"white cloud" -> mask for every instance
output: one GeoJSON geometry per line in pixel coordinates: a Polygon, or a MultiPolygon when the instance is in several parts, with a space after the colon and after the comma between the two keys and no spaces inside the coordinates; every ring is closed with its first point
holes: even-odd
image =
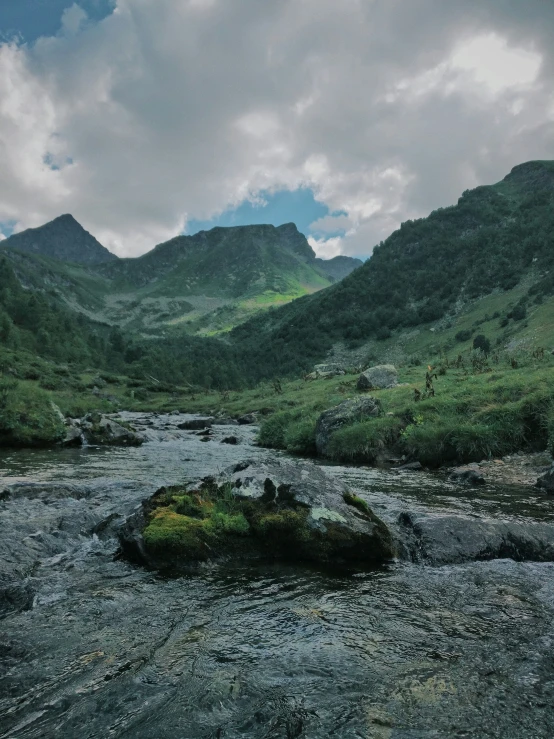
{"type": "Polygon", "coordinates": [[[455,201],[463,189],[499,178],[525,159],[554,157],[552,125],[554,58],[554,10],[543,0],[527,0],[525,7],[503,0],[467,0],[463,3],[445,3],[441,0],[388,0],[382,3],[324,0],[239,0],[118,0],[115,13],[95,25],[76,3],[64,13],[60,34],[30,46],[0,45],[0,221],[16,221],[19,228],[35,226],[63,212],[70,212],[104,243],[122,255],[138,254],[185,228],[187,219],[206,219],[264,191],[310,186],[332,212],[343,212],[344,238],[335,238],[337,219],[324,219],[317,228],[333,238],[313,240],[319,252],[366,254],[401,221],[455,201]]]}
{"type": "Polygon", "coordinates": [[[63,11],[61,22],[62,32],[65,35],[72,36],[77,34],[82,29],[88,18],[87,13],[76,2],[73,5],[63,11]]]}
{"type": "Polygon", "coordinates": [[[489,87],[492,92],[497,93],[511,87],[527,86],[534,82],[538,74],[542,60],[540,54],[517,47],[509,47],[507,41],[493,33],[476,37],[461,44],[454,52],[451,58],[451,67],[469,72],[473,75],[476,81],[489,87]]]}

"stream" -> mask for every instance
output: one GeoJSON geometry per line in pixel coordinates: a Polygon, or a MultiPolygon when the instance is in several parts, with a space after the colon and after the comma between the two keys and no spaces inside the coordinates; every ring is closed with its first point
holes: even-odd
{"type": "Polygon", "coordinates": [[[449,739],[454,738],[551,739],[554,735],[554,561],[464,560],[465,537],[459,538],[455,554],[443,544],[476,524],[549,530],[554,521],[554,502],[534,489],[486,486],[475,490],[453,486],[437,473],[384,471],[360,467],[328,466],[328,471],[348,484],[392,527],[403,514],[432,523],[442,538],[434,562],[413,556],[376,570],[345,570],[271,562],[204,565],[198,574],[167,578],[115,558],[118,527],[140,502],[162,485],[194,481],[245,459],[265,460],[278,453],[255,447],[255,427],[217,426],[209,443],[176,426],[186,416],[121,414],[148,437],[143,447],[0,451],[0,583],[5,585],[4,609],[0,601],[0,739],[102,739],[110,737],[134,739],[321,739],[449,739]],[[231,434],[238,437],[238,445],[220,443],[231,434]]]}

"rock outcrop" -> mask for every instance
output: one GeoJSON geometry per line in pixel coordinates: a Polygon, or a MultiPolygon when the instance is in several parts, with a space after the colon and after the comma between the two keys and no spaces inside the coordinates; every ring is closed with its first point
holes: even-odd
{"type": "Polygon", "coordinates": [[[554,494],[554,464],[550,470],[543,475],[538,478],[536,485],[538,488],[543,490],[549,494],[554,494]]]}
{"type": "Polygon", "coordinates": [[[393,538],[388,528],[371,510],[365,501],[349,492],[342,483],[314,464],[281,459],[262,463],[246,461],[226,470],[216,478],[207,478],[198,484],[196,491],[182,488],[161,489],[126,521],[120,532],[121,550],[130,558],[158,568],[187,566],[197,561],[222,557],[264,556],[335,563],[352,562],[374,564],[390,560],[395,554],[393,538]]]}
{"type": "Polygon", "coordinates": [[[318,419],[316,426],[316,447],[319,455],[323,456],[327,455],[329,443],[333,434],[344,426],[380,415],[381,407],[378,400],[370,396],[366,396],[359,398],[346,400],[335,407],[323,412],[318,419]]]}
{"type": "Polygon", "coordinates": [[[78,446],[84,444],[118,446],[140,446],[146,439],[131,427],[120,420],[97,413],[90,413],[81,419],[70,419],[66,429],[66,435],[61,444],[67,446],[78,446]]]}
{"type": "Polygon", "coordinates": [[[550,523],[543,523],[531,521],[504,520],[451,514],[437,515],[414,512],[405,512],[398,517],[400,538],[406,548],[401,554],[417,562],[424,562],[434,565],[455,564],[467,561],[500,559],[509,558],[518,561],[554,562],[554,525],[550,523]]]}
{"type": "Polygon", "coordinates": [[[357,390],[383,389],[394,387],[398,384],[398,374],[396,368],[392,365],[379,365],[367,369],[360,374],[357,383],[357,390]]]}

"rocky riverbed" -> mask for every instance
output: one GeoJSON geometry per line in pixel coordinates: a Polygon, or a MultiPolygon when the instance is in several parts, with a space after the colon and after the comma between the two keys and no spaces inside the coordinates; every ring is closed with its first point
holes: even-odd
{"type": "Polygon", "coordinates": [[[188,416],[124,415],[146,439],[142,447],[0,452],[0,577],[2,616],[0,620],[0,738],[28,739],[42,737],[131,737],[141,739],[201,739],[211,737],[376,737],[380,739],[424,739],[454,737],[551,738],[554,734],[552,640],[554,636],[554,501],[529,486],[487,484],[468,490],[447,481],[444,475],[333,466],[323,469],[364,499],[392,531],[399,546],[399,560],[377,569],[320,568],[272,562],[204,563],[195,575],[166,578],[117,558],[117,534],[124,520],[157,488],[216,474],[246,458],[261,465],[271,463],[276,454],[253,446],[255,427],[215,426],[209,437],[181,428],[188,416]],[[232,435],[237,443],[221,443],[232,435]]]}

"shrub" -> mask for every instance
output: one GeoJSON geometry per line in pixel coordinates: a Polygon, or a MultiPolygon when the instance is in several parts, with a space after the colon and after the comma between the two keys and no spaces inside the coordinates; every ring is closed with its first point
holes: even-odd
{"type": "Polygon", "coordinates": [[[64,422],[59,412],[52,403],[48,394],[35,386],[26,383],[9,380],[0,380],[0,446],[44,446],[52,444],[64,437],[64,422]]]}
{"type": "Polygon", "coordinates": [[[457,332],[455,335],[455,340],[460,343],[467,341],[471,338],[472,334],[472,330],[464,330],[457,332]]]}
{"type": "Polygon", "coordinates": [[[303,418],[298,421],[291,424],[286,430],[283,437],[284,447],[290,452],[310,456],[315,456],[317,452],[315,442],[315,418],[303,418]]]}
{"type": "Polygon", "coordinates": [[[479,334],[474,338],[473,343],[473,348],[481,350],[485,355],[489,354],[491,349],[490,340],[486,338],[483,334],[479,334]]]}

